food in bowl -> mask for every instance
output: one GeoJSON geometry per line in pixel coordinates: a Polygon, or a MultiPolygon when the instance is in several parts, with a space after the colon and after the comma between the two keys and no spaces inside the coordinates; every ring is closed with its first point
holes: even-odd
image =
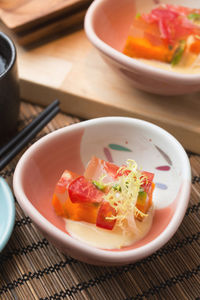
{"type": "Polygon", "coordinates": [[[93,246],[105,249],[120,249],[121,247],[128,246],[141,239],[148,233],[152,223],[153,215],[152,195],[155,186],[153,182],[154,174],[152,173],[138,170],[136,162],[130,159],[126,161],[126,164],[121,167],[101,159],[93,156],[89,162],[83,176],[77,174],[66,169],[57,183],[53,197],[52,203],[57,214],[65,218],[67,232],[72,236],[81,240],[93,246]]]}
{"type": "MultiPolygon", "coordinates": [[[[94,0],[87,11],[84,24],[87,37],[98,51],[106,63],[123,79],[127,82],[124,87],[129,89],[128,85],[130,85],[141,90],[162,95],[177,95],[190,94],[200,90],[200,75],[199,68],[187,68],[172,67],[170,64],[154,60],[142,59],[138,58],[134,59],[122,53],[127,39],[130,28],[137,13],[147,13],[156,7],[155,0],[108,0],[94,0]]],[[[172,4],[191,7],[200,9],[200,3],[194,0],[174,0],[172,4]]],[[[159,0],[159,3],[167,4],[170,0],[159,0]]],[[[118,85],[118,80],[116,82],[118,85]]],[[[119,84],[124,84],[123,82],[119,84]]]]}
{"type": "Polygon", "coordinates": [[[132,263],[153,253],[168,242],[177,230],[183,219],[189,201],[191,182],[191,171],[188,157],[183,148],[177,140],[163,129],[151,123],[132,118],[118,117],[104,117],[81,122],[56,130],[37,141],[24,153],[16,167],[13,182],[14,190],[17,200],[22,208],[48,241],[56,247],[63,253],[84,262],[97,265],[119,265],[132,263]],[[142,169],[153,173],[155,186],[153,194],[153,216],[151,228],[146,236],[132,245],[111,251],[92,246],[71,236],[66,233],[66,225],[63,217],[57,215],[52,204],[52,198],[56,184],[64,170],[68,169],[78,174],[83,174],[89,160],[94,155],[121,167],[127,159],[134,159],[142,169]]]}
{"type": "Polygon", "coordinates": [[[149,13],[137,13],[131,26],[125,46],[122,52],[128,56],[142,60],[144,62],[160,67],[165,67],[167,66],[173,70],[183,70],[186,72],[200,72],[200,9],[196,9],[175,5],[163,4],[153,8],[149,13]]]}

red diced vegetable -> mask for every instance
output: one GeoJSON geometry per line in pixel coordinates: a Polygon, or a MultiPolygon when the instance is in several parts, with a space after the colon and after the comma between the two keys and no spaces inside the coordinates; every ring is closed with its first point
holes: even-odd
{"type": "Polygon", "coordinates": [[[150,188],[151,188],[152,182],[153,182],[154,174],[146,171],[143,171],[142,174],[144,176],[143,183],[141,186],[144,190],[144,191],[148,193],[150,188]]]}
{"type": "Polygon", "coordinates": [[[66,169],[57,183],[56,188],[56,192],[61,194],[66,192],[65,191],[68,189],[69,184],[76,178],[80,176],[79,175],[71,171],[67,170],[66,169]]]}
{"type": "Polygon", "coordinates": [[[70,183],[68,189],[69,196],[72,203],[98,203],[102,201],[103,194],[104,193],[99,190],[89,181],[83,176],[81,176],[77,178],[70,183]]]}
{"type": "Polygon", "coordinates": [[[100,208],[99,208],[96,222],[96,226],[99,227],[110,230],[112,230],[115,224],[116,220],[110,220],[106,218],[108,217],[115,216],[116,214],[115,210],[108,202],[104,201],[100,206],[100,208]]]}

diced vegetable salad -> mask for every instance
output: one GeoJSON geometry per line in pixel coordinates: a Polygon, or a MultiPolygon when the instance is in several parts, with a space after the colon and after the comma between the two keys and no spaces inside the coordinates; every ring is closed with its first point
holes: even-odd
{"type": "Polygon", "coordinates": [[[129,218],[133,218],[142,221],[145,216],[147,216],[149,210],[152,205],[152,196],[154,188],[153,178],[155,174],[148,172],[137,170],[137,164],[132,160],[127,160],[126,165],[119,167],[111,163],[105,161],[94,156],[91,159],[85,171],[84,175],[75,174],[69,170],[65,170],[56,185],[52,201],[53,206],[57,215],[76,221],[82,221],[94,224],[98,227],[109,230],[113,229],[116,223],[122,228],[129,218]]]}
{"type": "Polygon", "coordinates": [[[125,54],[131,57],[136,58],[155,60],[171,64],[173,66],[177,65],[182,62],[187,65],[195,61],[200,53],[200,9],[193,9],[186,7],[170,5],[161,5],[154,8],[149,14],[142,14],[138,13],[133,21],[123,52],[125,54]]]}

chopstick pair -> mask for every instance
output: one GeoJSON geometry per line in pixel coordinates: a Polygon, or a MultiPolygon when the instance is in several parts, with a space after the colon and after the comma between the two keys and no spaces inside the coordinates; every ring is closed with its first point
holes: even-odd
{"type": "Polygon", "coordinates": [[[23,129],[14,137],[6,144],[0,148],[0,170],[2,170],[20,151],[39,133],[56,115],[59,111],[59,101],[55,100],[42,111],[34,120],[23,129]]]}

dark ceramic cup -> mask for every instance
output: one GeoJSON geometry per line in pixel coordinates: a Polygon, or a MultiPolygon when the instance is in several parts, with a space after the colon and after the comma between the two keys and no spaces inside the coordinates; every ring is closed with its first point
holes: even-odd
{"type": "Polygon", "coordinates": [[[9,37],[2,32],[0,32],[0,145],[2,144],[16,131],[19,112],[20,97],[19,96],[19,83],[17,67],[16,56],[16,49],[14,44],[9,37]]]}

